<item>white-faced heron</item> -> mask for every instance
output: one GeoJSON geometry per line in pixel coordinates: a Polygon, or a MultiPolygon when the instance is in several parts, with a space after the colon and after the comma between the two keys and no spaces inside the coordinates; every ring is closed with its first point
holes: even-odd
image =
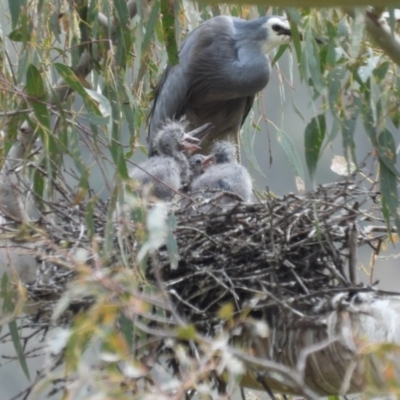
{"type": "Polygon", "coordinates": [[[151,157],[138,168],[133,169],[130,174],[131,178],[139,182],[141,191],[151,184],[150,193],[161,200],[168,200],[172,198],[176,191],[189,182],[191,173],[188,160],[184,152],[191,152],[198,149],[201,141],[198,137],[203,137],[211,128],[211,124],[206,124],[196,130],[186,133],[188,122],[184,119],[177,121],[168,120],[155,136],[154,145],[158,155],[151,157]]]}
{"type": "Polygon", "coordinates": [[[267,55],[274,47],[290,42],[291,34],[289,22],[284,18],[277,16],[265,16],[257,19],[247,20],[229,16],[218,16],[205,21],[190,33],[183,42],[179,54],[179,63],[174,66],[168,65],[157,88],[151,111],[148,137],[150,157],[156,153],[155,139],[157,132],[167,118],[176,119],[186,115],[192,129],[199,127],[207,122],[215,126],[202,145],[202,152],[208,154],[214,140],[226,139],[237,144],[239,132],[252,106],[256,94],[267,85],[270,74],[270,61],[267,55]]]}

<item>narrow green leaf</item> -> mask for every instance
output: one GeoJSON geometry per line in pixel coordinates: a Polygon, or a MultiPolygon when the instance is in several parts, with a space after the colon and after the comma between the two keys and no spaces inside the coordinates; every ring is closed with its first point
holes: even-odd
{"type": "Polygon", "coordinates": [[[299,71],[301,78],[302,79],[307,82],[308,82],[309,73],[308,68],[308,55],[309,55],[304,46],[302,50],[301,56],[299,59],[299,71]]]}
{"type": "Polygon", "coordinates": [[[382,208],[382,212],[389,228],[391,225],[391,216],[394,220],[398,232],[400,232],[400,220],[398,214],[398,199],[397,182],[399,175],[396,166],[396,147],[395,142],[391,133],[386,127],[381,134],[377,135],[373,128],[371,120],[373,118],[365,111],[364,123],[368,134],[372,137],[372,141],[377,151],[379,161],[380,171],[379,177],[380,181],[382,208]]]}
{"type": "Polygon", "coordinates": [[[126,162],[125,156],[122,148],[119,143],[113,142],[111,146],[112,151],[111,151],[116,167],[116,169],[119,175],[122,179],[129,179],[129,173],[126,162]]]}
{"type": "Polygon", "coordinates": [[[27,0],[10,0],[8,1],[10,13],[11,15],[12,29],[16,29],[15,28],[18,22],[20,16],[21,8],[26,6],[27,0]]]}
{"type": "MultiPolygon", "coordinates": [[[[107,218],[104,231],[104,250],[106,254],[112,254],[114,246],[114,230],[116,218],[115,217],[116,213],[118,197],[118,185],[115,186],[111,193],[109,200],[107,212],[107,218]]],[[[125,259],[125,255],[123,251],[122,257],[125,259]]],[[[121,211],[117,211],[119,213],[121,211]]]]}
{"type": "Polygon", "coordinates": [[[391,64],[387,61],[382,63],[379,66],[373,70],[373,74],[377,82],[377,83],[381,83],[387,76],[390,65],[391,64]]]}
{"type": "Polygon", "coordinates": [[[350,30],[347,17],[343,17],[339,22],[338,26],[337,24],[337,29],[338,35],[340,39],[341,43],[345,43],[347,44],[346,49],[347,49],[350,37],[350,30]]]}
{"type": "Polygon", "coordinates": [[[121,109],[125,117],[126,121],[128,125],[128,129],[131,135],[130,140],[134,140],[136,131],[139,135],[139,128],[137,131],[135,128],[135,117],[131,101],[130,100],[130,93],[125,81],[120,79],[118,83],[119,92],[122,99],[121,109]]]}
{"type": "Polygon", "coordinates": [[[130,21],[129,16],[127,5],[125,0],[114,0],[114,4],[118,18],[120,24],[124,25],[128,25],[130,21]]]}
{"type": "Polygon", "coordinates": [[[306,161],[311,179],[314,180],[317,165],[320,155],[320,150],[325,136],[326,128],[325,114],[320,114],[320,115],[313,117],[309,124],[307,126],[305,130],[305,151],[306,161]]]}
{"type": "Polygon", "coordinates": [[[121,68],[125,69],[129,53],[133,44],[134,36],[129,28],[129,15],[127,5],[125,0],[114,0],[114,3],[117,14],[118,21],[116,24],[116,54],[115,58],[117,63],[121,68]]]}
{"type": "Polygon", "coordinates": [[[31,35],[24,35],[23,31],[20,29],[16,29],[14,30],[8,34],[8,38],[12,41],[17,42],[23,42],[30,41],[31,39],[31,35]]]}
{"type": "Polygon", "coordinates": [[[29,371],[26,360],[21,343],[17,325],[15,320],[8,324],[11,337],[20,365],[24,373],[28,380],[30,380],[30,376],[29,371]]]}
{"type": "Polygon", "coordinates": [[[393,175],[400,178],[400,175],[396,167],[396,158],[397,160],[396,151],[396,145],[392,134],[386,127],[378,137],[378,145],[376,149],[377,151],[380,162],[384,163],[386,167],[390,170],[393,175]]]}
{"type": "Polygon", "coordinates": [[[324,146],[324,149],[330,144],[334,141],[340,131],[341,126],[342,122],[340,119],[334,117],[331,130],[326,141],[326,146],[324,146]]]}
{"type": "Polygon", "coordinates": [[[289,46],[287,43],[286,45],[284,45],[280,46],[271,64],[272,64],[272,67],[277,63],[286,50],[289,46]]]}
{"type": "Polygon", "coordinates": [[[111,113],[112,115],[111,105],[109,99],[108,99],[100,93],[97,92],[89,89],[85,89],[86,93],[94,100],[99,104],[99,110],[105,120],[108,120],[107,125],[109,131],[113,130],[112,129],[112,122],[111,113]]]}
{"type": "Polygon", "coordinates": [[[364,42],[363,39],[364,35],[365,21],[364,23],[365,18],[364,13],[359,10],[355,9],[355,17],[353,21],[353,25],[351,35],[351,41],[350,52],[351,62],[354,63],[358,59],[362,43],[364,42]]]}
{"type": "Polygon", "coordinates": [[[312,82],[314,87],[317,92],[321,93],[324,89],[322,76],[321,73],[320,61],[318,50],[313,36],[312,35],[311,30],[307,30],[305,36],[305,43],[304,52],[307,53],[307,57],[309,72],[309,77],[312,82]]]}
{"type": "Polygon", "coordinates": [[[35,195],[37,195],[39,199],[43,198],[44,191],[45,185],[45,179],[44,179],[42,174],[39,170],[35,169],[33,176],[33,188],[35,195]]]}
{"type": "Polygon", "coordinates": [[[56,10],[52,13],[51,14],[48,23],[50,30],[54,35],[55,38],[58,43],[62,43],[60,36],[59,17],[59,11],[58,9],[54,9],[56,10]]]}
{"type": "Polygon", "coordinates": [[[304,182],[304,173],[301,160],[299,155],[296,149],[296,147],[292,139],[282,130],[277,130],[277,138],[280,145],[284,151],[289,163],[295,174],[297,176],[301,177],[304,182]]]}
{"type": "Polygon", "coordinates": [[[176,43],[175,27],[174,2],[167,0],[160,0],[161,5],[162,23],[163,32],[164,44],[166,48],[170,65],[175,65],[179,62],[177,42],[176,43]]]}
{"type": "Polygon", "coordinates": [[[9,281],[8,276],[6,272],[4,272],[2,277],[1,284],[1,290],[0,294],[2,299],[3,299],[2,310],[5,314],[8,314],[13,312],[15,303],[15,292],[12,288],[11,290],[12,285],[9,285],[9,281]]]}
{"type": "Polygon", "coordinates": [[[400,125],[400,113],[398,109],[392,109],[390,112],[390,118],[394,126],[398,129],[399,129],[400,125]]]}
{"type": "Polygon", "coordinates": [[[72,69],[67,66],[63,64],[58,63],[54,63],[54,66],[58,72],[68,85],[68,86],[76,92],[83,98],[88,98],[88,96],[86,92],[84,87],[75,74],[72,69]]]}
{"type": "Polygon", "coordinates": [[[158,18],[160,9],[160,4],[158,1],[153,4],[151,12],[148,20],[146,26],[146,30],[145,35],[143,39],[142,46],[142,52],[145,53],[150,43],[153,36],[156,24],[158,22],[158,18]]]}
{"type": "Polygon", "coordinates": [[[365,93],[365,96],[363,100],[361,109],[362,113],[363,121],[365,130],[371,142],[371,143],[374,147],[378,147],[377,138],[377,134],[375,126],[375,122],[372,109],[370,108],[369,103],[370,105],[369,98],[369,93],[365,93]]]}
{"type": "Polygon", "coordinates": [[[301,62],[302,54],[300,40],[299,26],[302,27],[302,18],[300,13],[298,9],[290,7],[286,10],[290,21],[292,40],[295,50],[298,61],[301,62]]]}
{"type": "Polygon", "coordinates": [[[346,105],[345,115],[342,127],[343,150],[345,156],[348,161],[352,161],[357,164],[356,160],[354,136],[355,129],[357,121],[360,111],[361,101],[357,94],[352,95],[352,103],[346,105]],[[351,154],[351,160],[348,159],[351,154]]]}
{"type": "Polygon", "coordinates": [[[304,123],[306,122],[305,118],[300,110],[297,105],[292,91],[292,104],[294,112],[296,113],[304,123]]]}
{"type": "Polygon", "coordinates": [[[338,111],[339,97],[341,93],[342,82],[346,72],[345,66],[340,65],[335,67],[330,75],[330,79],[328,93],[328,98],[329,106],[330,110],[334,116],[337,116],[338,111]]]}
{"type": "Polygon", "coordinates": [[[252,128],[252,122],[253,118],[247,118],[242,128],[243,128],[242,134],[240,137],[240,144],[244,151],[249,162],[253,169],[259,173],[266,179],[267,179],[259,164],[257,160],[253,149],[254,141],[254,136],[253,132],[255,132],[254,128],[252,128]]]}
{"type": "Polygon", "coordinates": [[[39,71],[32,63],[28,68],[27,73],[26,82],[26,88],[28,96],[29,96],[28,101],[32,107],[34,112],[35,117],[41,129],[48,131],[50,130],[50,120],[49,115],[46,104],[47,98],[45,86],[39,71]]]}
{"type": "Polygon", "coordinates": [[[79,80],[71,68],[63,64],[55,63],[54,65],[57,71],[64,80],[67,85],[81,96],[85,104],[85,106],[89,113],[102,118],[101,113],[97,107],[95,102],[88,94],[85,88],[79,80]]]}
{"type": "Polygon", "coordinates": [[[86,221],[86,227],[88,232],[88,236],[90,240],[92,240],[95,233],[95,229],[93,219],[94,211],[97,200],[97,198],[95,197],[91,197],[86,203],[86,213],[85,217],[86,221]]]}
{"type": "Polygon", "coordinates": [[[79,134],[74,124],[71,124],[66,131],[67,136],[68,138],[68,142],[63,144],[68,150],[69,153],[73,159],[76,167],[79,173],[82,174],[85,168],[83,167],[81,152],[79,140],[79,134]]]}
{"type": "Polygon", "coordinates": [[[326,64],[327,68],[335,68],[338,60],[336,60],[337,56],[336,51],[336,44],[335,40],[337,35],[337,26],[332,23],[328,21],[327,22],[327,35],[329,39],[327,47],[326,64]]]}
{"type": "Polygon", "coordinates": [[[380,166],[380,171],[379,180],[380,184],[381,196],[382,212],[388,227],[392,226],[391,225],[391,215],[393,218],[398,232],[400,232],[400,220],[398,214],[397,208],[399,203],[397,188],[397,179],[395,174],[388,168],[385,163],[380,160],[379,164],[380,166]]]}

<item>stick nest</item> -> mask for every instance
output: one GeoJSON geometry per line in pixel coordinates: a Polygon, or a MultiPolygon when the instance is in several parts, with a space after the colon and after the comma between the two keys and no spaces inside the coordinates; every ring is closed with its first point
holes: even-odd
{"type": "Polygon", "coordinates": [[[314,324],[318,316],[332,308],[332,299],[340,292],[356,293],[362,290],[370,290],[355,282],[355,276],[357,247],[362,244],[376,242],[379,238],[371,236],[365,221],[370,224],[374,217],[364,207],[374,208],[377,194],[348,181],[318,187],[315,191],[302,195],[289,194],[281,198],[274,198],[255,204],[246,204],[235,201],[221,206],[221,194],[216,195],[215,200],[209,199],[199,205],[187,204],[176,212],[177,224],[175,236],[179,250],[180,260],[177,268],[171,268],[167,247],[161,250],[158,260],[153,262],[152,277],[157,279],[157,267],[161,272],[159,280],[177,307],[180,314],[193,323],[203,332],[214,333],[221,320],[219,311],[229,303],[234,316],[247,315],[257,318],[262,317],[276,328],[301,323],[314,324]]]}
{"type": "MultiPolygon", "coordinates": [[[[304,195],[289,194],[280,198],[272,198],[252,204],[242,203],[230,194],[212,193],[209,198],[191,202],[184,200],[177,204],[174,214],[177,222],[172,239],[177,245],[179,261],[177,267],[170,264],[171,251],[165,245],[151,255],[146,274],[149,281],[166,294],[178,312],[186,321],[191,322],[202,332],[212,334],[221,323],[221,310],[227,305],[234,316],[246,314],[256,318],[263,317],[269,324],[306,323],[312,325],[320,314],[332,309],[332,299],[340,292],[354,293],[372,289],[364,287],[355,281],[357,246],[366,243],[373,245],[386,236],[385,231],[379,236],[371,234],[371,220],[384,224],[374,216],[376,193],[363,188],[361,183],[339,182],[321,187],[304,195]]],[[[99,201],[92,207],[89,230],[87,209],[82,206],[71,207],[67,200],[47,205],[52,209],[36,223],[33,236],[39,237],[35,255],[40,266],[36,280],[26,285],[31,298],[42,301],[52,310],[55,301],[62,295],[68,282],[74,279],[77,249],[86,252],[86,264],[95,269],[100,255],[102,268],[110,268],[124,264],[130,266],[136,264],[136,252],[139,247],[135,236],[137,231],[135,223],[122,224],[118,222],[111,223],[112,250],[104,251],[110,244],[105,237],[110,205],[99,201]],[[121,249],[124,245],[130,252],[128,261],[122,261],[121,249]]],[[[76,300],[77,305],[90,303],[89,297],[76,300]]]]}

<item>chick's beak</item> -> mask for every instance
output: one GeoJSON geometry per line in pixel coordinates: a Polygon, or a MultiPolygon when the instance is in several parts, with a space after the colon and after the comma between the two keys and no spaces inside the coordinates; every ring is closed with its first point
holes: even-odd
{"type": "Polygon", "coordinates": [[[191,152],[201,149],[202,148],[198,145],[201,143],[201,140],[195,137],[194,137],[187,133],[185,133],[180,144],[181,150],[185,150],[191,152]]]}
{"type": "Polygon", "coordinates": [[[210,166],[215,163],[215,156],[212,154],[203,159],[202,164],[204,168],[206,168],[210,166]]]}
{"type": "Polygon", "coordinates": [[[213,125],[211,123],[207,123],[196,129],[184,134],[183,139],[181,143],[181,149],[190,152],[196,151],[201,149],[200,144],[212,129],[213,125]]]}

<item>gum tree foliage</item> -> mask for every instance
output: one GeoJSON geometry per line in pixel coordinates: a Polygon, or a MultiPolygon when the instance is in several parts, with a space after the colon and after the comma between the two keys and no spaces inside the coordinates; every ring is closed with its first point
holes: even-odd
{"type": "MultiPolygon", "coordinates": [[[[82,205],[87,213],[87,229],[92,232],[93,246],[97,246],[92,219],[93,206],[100,194],[90,190],[95,165],[110,198],[109,217],[110,225],[105,228],[103,248],[105,252],[112,247],[113,239],[111,224],[115,207],[128,180],[129,160],[135,152],[146,152],[145,144],[138,139],[144,129],[155,87],[167,62],[176,63],[178,45],[184,35],[203,20],[219,14],[230,14],[247,18],[270,13],[286,13],[292,24],[293,43],[277,50],[274,61],[278,61],[285,51],[292,51],[294,68],[299,70],[303,85],[307,85],[310,101],[320,104],[318,111],[307,126],[304,135],[308,173],[314,178],[321,154],[337,136],[342,138],[343,150],[349,162],[356,163],[354,132],[357,121],[365,126],[365,139],[369,140],[379,184],[382,212],[385,219],[393,218],[400,227],[397,211],[398,206],[396,150],[394,135],[400,124],[400,81],[398,75],[400,52],[395,10],[379,2],[379,8],[369,8],[361,1],[343,2],[279,0],[268,4],[287,8],[268,8],[260,0],[256,6],[226,5],[166,1],[138,2],[119,0],[75,1],[3,0],[1,7],[0,103],[3,134],[2,153],[6,156],[23,122],[36,131],[41,140],[41,151],[37,156],[31,175],[39,209],[45,207],[45,202],[54,199],[56,178],[67,179],[75,194],[74,205],[82,205]],[[342,6],[347,8],[319,8],[320,5],[342,6]],[[327,114],[333,117],[333,125],[326,124],[327,114]],[[321,38],[323,43],[318,45],[314,37],[321,38]],[[380,19],[385,11],[387,23],[380,19]]],[[[58,317],[74,298],[84,294],[93,294],[96,299],[96,307],[74,319],[66,337],[66,370],[73,375],[82,366],[84,351],[93,338],[100,340],[107,367],[94,369],[87,378],[96,390],[125,399],[128,379],[144,373],[145,366],[137,363],[131,349],[138,350],[130,338],[138,330],[120,311],[128,305],[139,313],[146,313],[159,298],[149,288],[147,294],[135,291],[142,282],[146,256],[133,268],[121,268],[115,276],[104,276],[94,279],[90,268],[82,267],[76,285],[65,294],[55,311],[58,317]],[[125,369],[117,369],[110,360],[123,361],[125,369]],[[124,296],[116,297],[116,290],[124,291],[124,296]]],[[[21,313],[20,300],[24,301],[24,288],[17,286],[17,307],[13,308],[3,277],[3,317],[0,322],[8,326],[20,365],[28,377],[29,372],[23,352],[22,342],[13,318],[21,313]]],[[[146,244],[150,249],[153,236],[143,228],[146,216],[142,207],[133,206],[133,218],[142,228],[138,228],[139,246],[146,244]]],[[[288,158],[294,160],[300,159],[291,139],[284,135],[281,143],[288,158]]],[[[196,339],[196,333],[189,326],[180,326],[177,336],[196,339]]],[[[294,164],[293,173],[304,181],[303,171],[294,164]]],[[[70,388],[66,398],[74,398],[74,389],[70,388]]],[[[168,220],[167,230],[173,227],[173,220],[168,220]]],[[[121,246],[122,252],[127,252],[130,246],[121,246]]],[[[122,259],[129,259],[129,254],[122,253],[122,259]]],[[[85,383],[74,377],[76,385],[85,383]]],[[[45,373],[39,378],[46,382],[45,373]]]]}

